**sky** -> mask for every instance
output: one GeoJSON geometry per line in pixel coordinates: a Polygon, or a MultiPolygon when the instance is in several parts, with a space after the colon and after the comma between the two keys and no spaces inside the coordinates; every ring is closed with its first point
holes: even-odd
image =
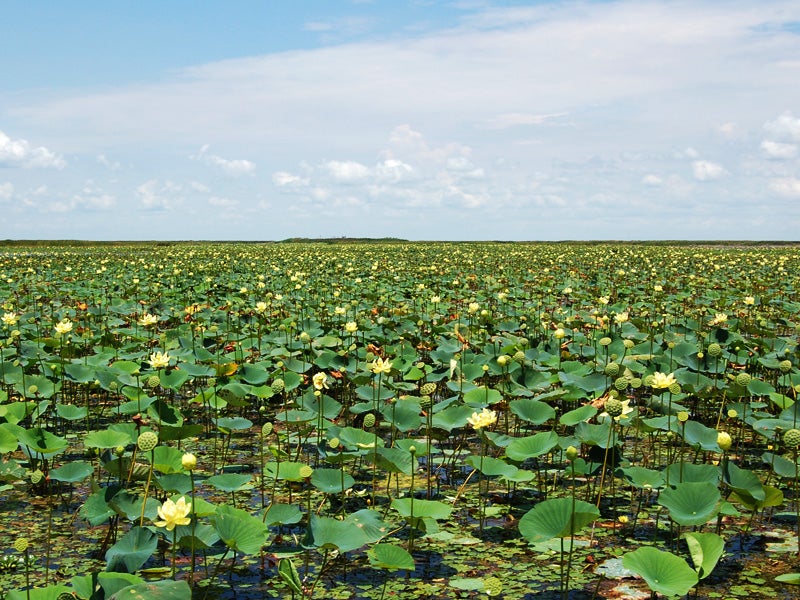
{"type": "Polygon", "coordinates": [[[795,0],[592,0],[577,1],[409,0],[158,0],[3,0],[0,68],[0,239],[171,240],[278,240],[294,237],[397,237],[412,240],[800,240],[800,3],[795,0]]]}

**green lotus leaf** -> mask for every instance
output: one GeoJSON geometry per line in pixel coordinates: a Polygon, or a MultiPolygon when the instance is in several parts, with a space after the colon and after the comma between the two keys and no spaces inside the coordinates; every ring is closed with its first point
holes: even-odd
{"type": "Polygon", "coordinates": [[[659,550],[649,546],[645,546],[623,555],[623,567],[640,575],[645,580],[652,591],[668,596],[684,596],[698,583],[698,575],[684,560],[669,552],[659,550]]]}
{"type": "Polygon", "coordinates": [[[597,507],[587,502],[570,498],[555,498],[541,502],[528,511],[519,521],[519,530],[522,536],[530,543],[542,542],[556,537],[561,538],[573,535],[598,518],[600,513],[597,507]]]}
{"type": "Polygon", "coordinates": [[[717,505],[721,497],[718,488],[713,484],[706,482],[684,482],[665,489],[660,494],[658,502],[669,510],[670,517],[681,526],[698,526],[706,523],[717,514],[717,505]]]}

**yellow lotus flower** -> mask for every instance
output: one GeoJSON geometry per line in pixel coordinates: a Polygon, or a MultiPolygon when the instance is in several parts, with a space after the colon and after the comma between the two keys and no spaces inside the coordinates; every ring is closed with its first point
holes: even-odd
{"type": "Polygon", "coordinates": [[[652,378],[651,387],[657,389],[665,389],[669,388],[673,384],[677,383],[674,374],[666,374],[659,372],[654,372],[652,378]]]}
{"type": "Polygon", "coordinates": [[[150,357],[149,363],[153,369],[159,369],[168,367],[171,357],[167,354],[169,353],[153,352],[150,357]]]}
{"type": "Polygon", "coordinates": [[[55,325],[55,330],[57,334],[62,335],[68,333],[72,330],[73,326],[72,322],[67,319],[64,319],[55,325]]]}
{"type": "Polygon", "coordinates": [[[358,326],[356,322],[352,321],[345,323],[345,331],[348,333],[354,333],[358,330],[358,326]]]}
{"type": "Polygon", "coordinates": [[[138,321],[140,325],[146,327],[154,325],[158,323],[158,317],[149,313],[145,313],[138,321]]]}
{"type": "Polygon", "coordinates": [[[2,318],[2,323],[7,326],[14,326],[18,322],[19,318],[17,314],[13,312],[5,312],[2,318]]]}
{"type": "Polygon", "coordinates": [[[752,296],[746,296],[744,299],[744,304],[749,306],[755,304],[755,298],[752,296]]]}
{"type": "Polygon", "coordinates": [[[268,307],[267,303],[263,301],[258,301],[256,305],[255,309],[257,313],[261,314],[265,312],[266,311],[268,307]]]}
{"type": "Polygon", "coordinates": [[[313,376],[313,385],[316,390],[329,389],[329,385],[327,383],[327,375],[323,372],[319,372],[313,376]]]}
{"type": "Polygon", "coordinates": [[[167,531],[172,531],[177,525],[189,525],[192,520],[188,517],[192,508],[192,504],[187,502],[183,496],[177,502],[167,499],[158,509],[158,515],[161,520],[153,523],[158,527],[166,527],[167,531]]]}
{"type": "Polygon", "coordinates": [[[496,411],[489,410],[488,408],[483,408],[480,413],[474,412],[467,420],[470,425],[476,430],[490,426],[497,421],[497,415],[496,411]]]}
{"type": "Polygon", "coordinates": [[[391,372],[392,366],[392,362],[381,358],[376,358],[369,366],[370,369],[374,374],[385,373],[387,374],[391,372]]]}

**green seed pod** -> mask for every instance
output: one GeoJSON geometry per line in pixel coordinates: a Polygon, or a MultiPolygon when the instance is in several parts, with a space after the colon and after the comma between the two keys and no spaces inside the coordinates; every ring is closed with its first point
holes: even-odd
{"type": "Polygon", "coordinates": [[[266,437],[270,435],[272,433],[273,429],[273,423],[271,422],[266,422],[262,427],[262,436],[266,437]]]}
{"type": "Polygon", "coordinates": [[[157,434],[151,431],[145,431],[139,435],[137,441],[137,445],[140,450],[144,452],[152,451],[158,444],[158,438],[157,434]]]}
{"type": "Polygon", "coordinates": [[[340,441],[338,437],[335,437],[328,441],[328,445],[331,449],[335,449],[334,450],[338,448],[340,444],[340,441]]]}
{"type": "Polygon", "coordinates": [[[31,473],[30,476],[31,483],[35,485],[41,482],[44,477],[44,473],[39,469],[37,469],[31,473]]]}
{"type": "Polygon", "coordinates": [[[630,381],[630,385],[633,389],[637,389],[641,387],[643,383],[641,378],[632,378],[630,381]]]}
{"type": "Polygon", "coordinates": [[[152,375],[146,380],[146,385],[151,388],[155,388],[159,386],[160,384],[160,380],[158,375],[152,375]]]}
{"type": "Polygon", "coordinates": [[[28,549],[29,543],[27,539],[22,537],[16,539],[13,545],[14,549],[18,552],[23,553],[28,549]]]}
{"type": "Polygon", "coordinates": [[[574,446],[570,446],[565,450],[566,458],[570,461],[574,461],[578,456],[578,451],[574,446]]]}
{"type": "Polygon", "coordinates": [[[363,424],[365,428],[370,428],[374,426],[376,422],[376,418],[374,414],[373,413],[369,413],[365,415],[364,419],[363,424]]]}
{"type": "Polygon", "coordinates": [[[679,394],[681,393],[681,389],[680,384],[676,383],[674,383],[670,385],[668,389],[669,389],[670,393],[675,394],[679,394]]]}
{"type": "Polygon", "coordinates": [[[299,476],[305,479],[311,477],[313,473],[313,468],[307,465],[303,465],[299,470],[299,476]]]}
{"type": "Polygon", "coordinates": [[[622,415],[624,407],[621,401],[615,398],[609,398],[605,403],[605,409],[608,414],[612,417],[618,417],[622,415]]]}
{"type": "Polygon", "coordinates": [[[520,364],[524,364],[526,357],[525,358],[525,353],[521,351],[517,351],[513,356],[513,360],[520,364]]]}
{"type": "Polygon", "coordinates": [[[436,390],[436,383],[429,382],[424,384],[420,388],[420,394],[430,396],[434,394],[436,390]]]}
{"type": "Polygon", "coordinates": [[[610,337],[604,337],[599,340],[599,344],[602,346],[606,346],[610,345],[612,341],[610,337]]]}
{"type": "Polygon", "coordinates": [[[792,368],[792,364],[790,360],[784,360],[779,363],[779,368],[782,373],[788,373],[792,368]]]}
{"type": "Polygon", "coordinates": [[[274,394],[279,394],[285,390],[285,381],[281,378],[276,378],[271,384],[271,389],[274,394]]]}
{"type": "Polygon", "coordinates": [[[735,380],[737,384],[743,387],[747,387],[751,380],[751,376],[746,372],[741,372],[736,376],[735,380]]]}
{"type": "Polygon", "coordinates": [[[483,582],[484,590],[489,597],[502,595],[503,585],[501,579],[493,576],[483,578],[483,582]]]}
{"type": "Polygon", "coordinates": [[[614,382],[614,386],[617,390],[622,391],[627,388],[629,384],[629,381],[625,376],[617,378],[614,382]]]}
{"type": "Polygon", "coordinates": [[[721,355],[722,351],[720,344],[716,343],[712,343],[708,345],[707,351],[708,355],[712,357],[717,357],[721,355]]]}
{"type": "Polygon", "coordinates": [[[629,350],[633,348],[635,344],[633,340],[627,339],[623,340],[623,345],[626,350],[629,350]]]}
{"type": "Polygon", "coordinates": [[[794,449],[800,446],[800,430],[794,428],[788,430],[784,433],[783,440],[786,447],[794,449]]]}
{"type": "Polygon", "coordinates": [[[619,374],[620,368],[620,364],[612,362],[607,364],[604,369],[605,375],[611,377],[615,377],[619,374]]]}

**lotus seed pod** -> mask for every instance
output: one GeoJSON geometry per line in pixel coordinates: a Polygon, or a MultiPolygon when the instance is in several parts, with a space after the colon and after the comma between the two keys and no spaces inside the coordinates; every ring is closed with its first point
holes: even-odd
{"type": "Polygon", "coordinates": [[[751,376],[746,372],[741,372],[736,376],[735,380],[737,384],[743,387],[747,387],[751,380],[751,376]]]}
{"type": "Polygon", "coordinates": [[[31,483],[35,485],[41,482],[44,477],[44,473],[39,469],[37,469],[31,473],[30,477],[31,483]]]}
{"type": "Polygon", "coordinates": [[[311,340],[311,339],[310,335],[306,332],[302,332],[299,338],[302,344],[308,344],[311,340]]]}
{"type": "Polygon", "coordinates": [[[490,576],[483,579],[484,590],[489,597],[502,595],[503,588],[502,581],[498,577],[490,576]]]}
{"type": "Polygon", "coordinates": [[[37,385],[30,385],[28,388],[28,395],[33,396],[34,396],[38,393],[39,389],[37,385]]]}
{"type": "Polygon", "coordinates": [[[526,357],[525,358],[525,353],[521,351],[516,351],[513,357],[513,360],[520,364],[524,364],[526,357]]]}
{"type": "Polygon", "coordinates": [[[574,461],[578,456],[578,451],[574,446],[570,446],[565,450],[566,458],[570,461],[574,461]]]}
{"type": "Polygon", "coordinates": [[[721,355],[722,351],[720,344],[716,343],[713,343],[708,346],[707,351],[709,356],[713,357],[717,357],[721,355]]]}
{"type": "Polygon", "coordinates": [[[720,431],[722,432],[718,432],[717,442],[719,446],[723,452],[727,451],[731,448],[732,442],[731,435],[724,431],[720,431]]]}
{"type": "Polygon", "coordinates": [[[207,381],[209,386],[211,387],[215,387],[217,382],[216,378],[214,377],[209,377],[207,381]]]}
{"type": "Polygon", "coordinates": [[[432,399],[430,395],[422,395],[419,399],[420,407],[422,410],[426,410],[430,408],[433,404],[432,399]]]}
{"type": "Polygon", "coordinates": [[[629,382],[627,378],[623,376],[618,378],[614,382],[614,386],[617,390],[621,391],[625,390],[628,386],[629,382]]]}
{"type": "Polygon", "coordinates": [[[734,409],[729,409],[727,412],[727,416],[732,419],[737,418],[738,416],[738,412],[734,409]]]}
{"type": "Polygon", "coordinates": [[[627,339],[623,340],[623,345],[626,350],[629,350],[633,348],[635,344],[633,340],[627,339]]]}
{"type": "Polygon", "coordinates": [[[783,439],[784,443],[787,447],[792,449],[797,448],[800,444],[800,430],[794,428],[787,430],[784,434],[783,439]]]}
{"type": "Polygon", "coordinates": [[[680,384],[676,383],[672,383],[668,388],[671,394],[679,394],[681,393],[681,389],[680,384]]]}
{"type": "Polygon", "coordinates": [[[790,360],[784,360],[779,363],[779,368],[782,373],[788,373],[792,368],[792,364],[790,360]]]}
{"type": "Polygon", "coordinates": [[[527,338],[523,337],[521,338],[520,338],[518,342],[521,347],[526,347],[529,345],[529,341],[527,338]]]}
{"type": "Polygon", "coordinates": [[[151,388],[155,388],[159,386],[160,384],[160,380],[158,375],[150,375],[146,381],[146,385],[151,388]]]}
{"type": "Polygon", "coordinates": [[[75,596],[70,592],[61,592],[56,598],[56,600],[74,600],[75,596]]]}
{"type": "Polygon", "coordinates": [[[630,381],[630,385],[633,389],[637,389],[641,387],[643,382],[641,378],[632,378],[630,381]]]}
{"type": "Polygon", "coordinates": [[[602,346],[606,346],[610,345],[612,341],[610,337],[604,337],[599,340],[599,344],[602,346]]]}
{"type": "Polygon", "coordinates": [[[265,423],[264,423],[261,430],[262,434],[262,436],[266,437],[270,435],[272,433],[273,429],[273,423],[271,422],[267,422],[265,423]]]}
{"type": "Polygon", "coordinates": [[[615,377],[619,374],[620,368],[620,364],[612,362],[607,364],[604,369],[605,375],[611,377],[615,377]]]}
{"type": "Polygon", "coordinates": [[[329,439],[328,445],[331,449],[335,449],[339,447],[340,443],[339,437],[335,437],[330,440],[329,439]]]}
{"type": "Polygon", "coordinates": [[[123,446],[117,446],[114,451],[114,453],[117,457],[121,457],[124,455],[125,451],[125,447],[123,446]]]}
{"type": "Polygon", "coordinates": [[[374,414],[373,413],[369,413],[365,415],[364,419],[363,424],[365,428],[370,428],[374,426],[376,422],[376,418],[374,414]]]}
{"type": "Polygon", "coordinates": [[[623,405],[621,401],[615,398],[609,398],[605,403],[605,409],[608,414],[612,417],[616,418],[622,415],[624,409],[623,405]]]}
{"type": "Polygon", "coordinates": [[[506,355],[502,355],[497,358],[497,362],[499,366],[504,367],[508,364],[509,357],[506,355]]]}
{"type": "Polygon", "coordinates": [[[677,415],[678,420],[680,423],[684,423],[689,420],[689,416],[688,412],[684,411],[680,411],[677,415]]]}
{"type": "Polygon", "coordinates": [[[654,380],[654,379],[653,375],[647,375],[643,380],[644,385],[648,387],[651,387],[654,380]]]}
{"type": "Polygon", "coordinates": [[[144,452],[152,451],[158,444],[158,438],[157,434],[151,431],[145,431],[139,435],[137,441],[137,445],[140,450],[144,452]]]}
{"type": "Polygon", "coordinates": [[[424,384],[420,388],[420,394],[424,396],[425,395],[430,396],[434,394],[436,390],[436,383],[429,382],[424,384]]]}
{"type": "Polygon", "coordinates": [[[22,537],[16,539],[13,545],[14,548],[17,552],[22,553],[26,552],[29,546],[29,543],[27,539],[22,537]]]}
{"type": "Polygon", "coordinates": [[[195,469],[197,465],[197,459],[195,455],[191,453],[185,453],[182,457],[182,465],[185,470],[191,471],[195,469]]]}
{"type": "Polygon", "coordinates": [[[313,472],[313,468],[307,465],[303,465],[299,470],[299,473],[300,477],[306,479],[312,476],[313,472]]]}
{"type": "Polygon", "coordinates": [[[278,394],[284,391],[285,387],[285,381],[281,378],[276,378],[271,384],[271,389],[274,394],[278,394]]]}

